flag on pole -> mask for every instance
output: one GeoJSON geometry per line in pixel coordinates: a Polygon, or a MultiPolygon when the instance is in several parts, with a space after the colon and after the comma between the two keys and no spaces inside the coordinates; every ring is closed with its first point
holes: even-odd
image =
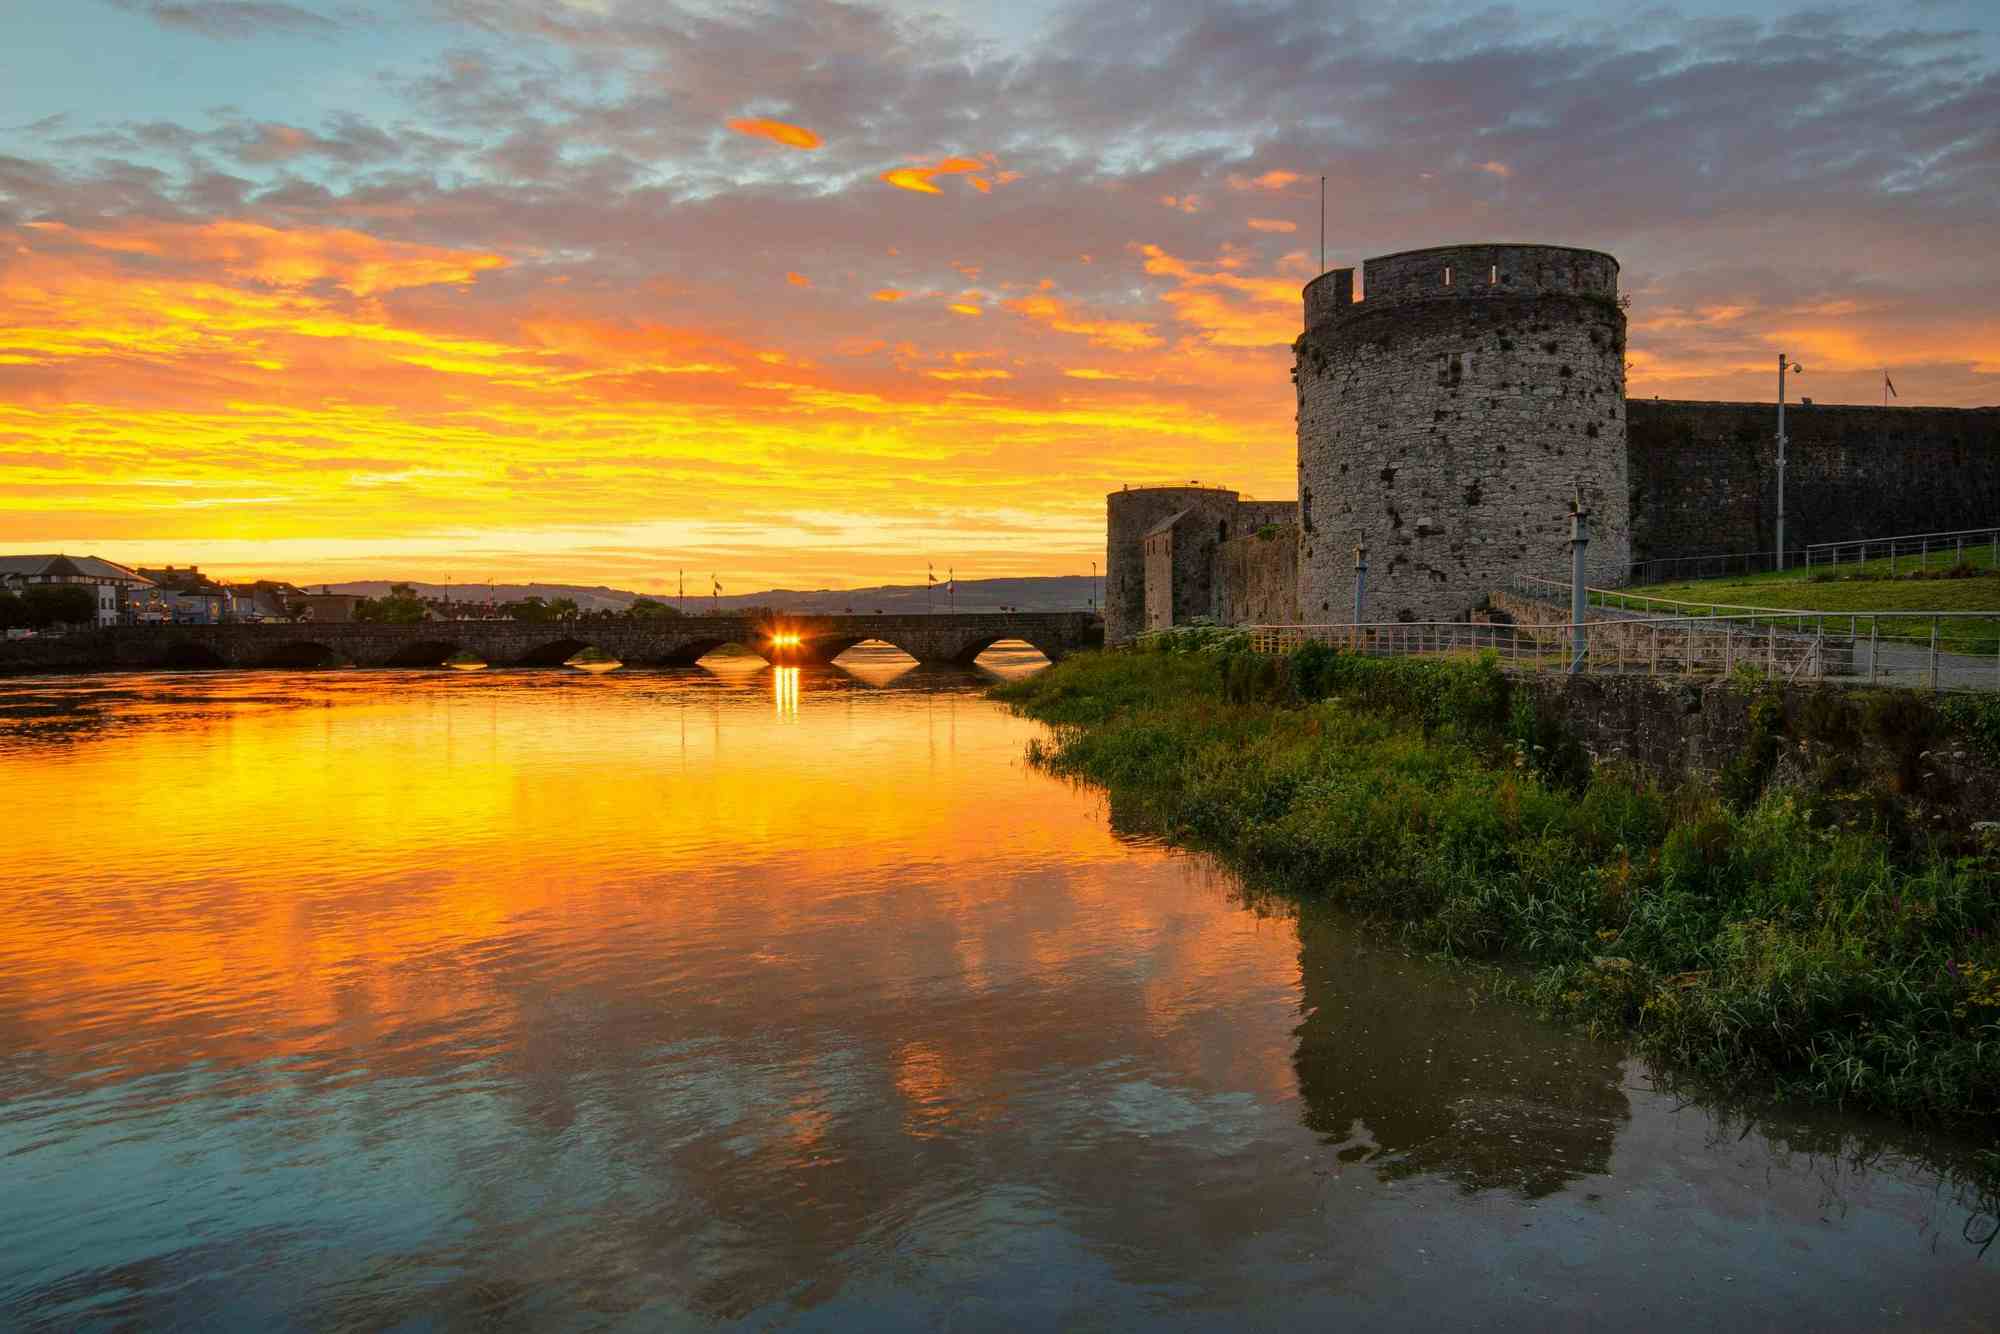
{"type": "Polygon", "coordinates": [[[1884,373],[1884,384],[1886,392],[1891,396],[1898,397],[1899,396],[1888,373],[1885,368],[1884,373]]]}

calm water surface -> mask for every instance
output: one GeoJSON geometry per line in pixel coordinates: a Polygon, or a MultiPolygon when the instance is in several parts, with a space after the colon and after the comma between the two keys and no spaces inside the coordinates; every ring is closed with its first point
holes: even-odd
{"type": "Polygon", "coordinates": [[[1102,797],[1035,773],[1021,759],[1033,729],[980,697],[992,673],[942,673],[859,654],[842,666],[781,672],[742,664],[662,673],[284,674],[79,678],[0,685],[0,1325],[9,1328],[1288,1328],[1336,1319],[1347,1327],[1992,1329],[2000,1318],[2000,1248],[1980,1254],[1994,1221],[1953,1174],[1958,1147],[1836,1118],[1748,1117],[1677,1102],[1622,1052],[1471,997],[1464,983],[1322,915],[1251,908],[1225,873],[1122,832],[1102,797]]]}

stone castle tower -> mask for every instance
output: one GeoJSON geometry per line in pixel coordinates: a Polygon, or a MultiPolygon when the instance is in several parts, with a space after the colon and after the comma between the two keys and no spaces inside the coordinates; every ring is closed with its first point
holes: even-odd
{"type": "Polygon", "coordinates": [[[1352,619],[1355,543],[1368,546],[1366,621],[1457,619],[1516,572],[1562,573],[1571,499],[1579,484],[1591,516],[1588,564],[1592,582],[1621,582],[1629,569],[1631,543],[1624,382],[1626,319],[1617,299],[1618,263],[1606,253],[1555,246],[1493,244],[1438,247],[1365,260],[1363,300],[1355,300],[1353,269],[1333,269],[1304,288],[1305,332],[1295,345],[1299,495],[1298,617],[1308,624],[1352,619]]]}

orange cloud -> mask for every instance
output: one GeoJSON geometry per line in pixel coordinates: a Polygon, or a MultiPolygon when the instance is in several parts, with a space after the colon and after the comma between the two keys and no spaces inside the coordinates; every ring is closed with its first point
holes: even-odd
{"type": "Polygon", "coordinates": [[[946,381],[979,381],[1012,379],[1012,373],[1001,369],[977,369],[932,370],[925,373],[931,378],[946,381]]]}
{"type": "Polygon", "coordinates": [[[902,290],[890,288],[882,288],[871,293],[871,299],[880,302],[896,302],[901,300],[908,294],[902,290]]]}
{"type": "MultiPolygon", "coordinates": [[[[990,193],[993,181],[982,175],[972,174],[989,172],[991,162],[964,157],[947,157],[934,164],[899,167],[883,172],[879,179],[898,188],[918,193],[941,194],[941,189],[933,183],[935,177],[945,175],[968,175],[970,182],[982,193],[990,193]]],[[[1018,173],[1001,173],[992,179],[1002,183],[1018,177],[1018,173]]]]}
{"type": "Polygon", "coordinates": [[[802,150],[813,150],[822,147],[822,139],[809,129],[788,123],[762,118],[735,118],[726,122],[730,129],[747,136],[764,138],[787,147],[802,150]]]}
{"type": "Polygon", "coordinates": [[[810,279],[804,275],[794,271],[788,271],[785,278],[789,284],[800,287],[808,287],[812,285],[810,279]]]}
{"type": "Polygon", "coordinates": [[[1231,189],[1242,191],[1255,190],[1280,191],[1304,178],[1299,173],[1283,170],[1272,170],[1255,177],[1233,175],[1227,180],[1231,189]]]}
{"type": "Polygon", "coordinates": [[[942,194],[941,190],[930,182],[934,173],[924,168],[906,167],[893,169],[882,174],[880,179],[889,184],[908,191],[931,194],[942,194]]]}
{"type": "Polygon", "coordinates": [[[1189,214],[1200,212],[1204,205],[1202,198],[1196,194],[1190,194],[1183,196],[1164,195],[1160,197],[1159,202],[1164,207],[1189,214]]]}
{"type": "Polygon", "coordinates": [[[1200,330],[1205,341],[1216,346],[1252,348],[1288,343],[1296,336],[1298,320],[1298,285],[1294,277],[1246,277],[1234,271],[1244,265],[1243,255],[1227,252],[1205,272],[1151,244],[1139,246],[1146,273],[1175,279],[1178,285],[1162,297],[1174,310],[1177,319],[1200,330]]]}
{"type": "Polygon", "coordinates": [[[1296,223],[1288,220],[1264,218],[1250,218],[1247,225],[1253,230],[1272,233],[1290,233],[1296,231],[1296,223]]]}
{"type": "Polygon", "coordinates": [[[1030,296],[1003,302],[1007,309],[1056,331],[1086,336],[1095,345],[1126,351],[1145,350],[1162,346],[1165,340],[1155,334],[1150,323],[1138,321],[1096,320],[1077,316],[1059,299],[1047,296],[1030,296]]]}
{"type": "Polygon", "coordinates": [[[983,308],[977,305],[962,303],[954,303],[947,308],[952,312],[965,316],[978,317],[983,315],[983,308]]]}
{"type": "Polygon", "coordinates": [[[359,296],[430,285],[467,283],[486,271],[507,267],[510,260],[499,254],[385,240],[366,233],[341,228],[279,228],[244,221],[224,220],[201,224],[143,222],[120,228],[74,229],[55,222],[31,224],[39,233],[102,251],[150,257],[178,265],[213,265],[229,276],[283,288],[301,288],[325,281],[359,296]]]}
{"type": "Polygon", "coordinates": [[[1510,178],[1513,174],[1512,168],[1503,162],[1493,160],[1479,164],[1477,169],[1503,179],[1510,178]]]}

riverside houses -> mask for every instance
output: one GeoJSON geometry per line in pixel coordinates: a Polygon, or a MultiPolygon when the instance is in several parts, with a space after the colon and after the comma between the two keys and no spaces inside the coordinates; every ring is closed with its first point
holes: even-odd
{"type": "Polygon", "coordinates": [[[44,554],[0,557],[0,587],[17,592],[33,586],[67,584],[92,587],[96,602],[95,623],[104,627],[134,620],[132,606],[155,588],[152,581],[133,569],[93,556],[72,557],[64,554],[44,554]]]}

